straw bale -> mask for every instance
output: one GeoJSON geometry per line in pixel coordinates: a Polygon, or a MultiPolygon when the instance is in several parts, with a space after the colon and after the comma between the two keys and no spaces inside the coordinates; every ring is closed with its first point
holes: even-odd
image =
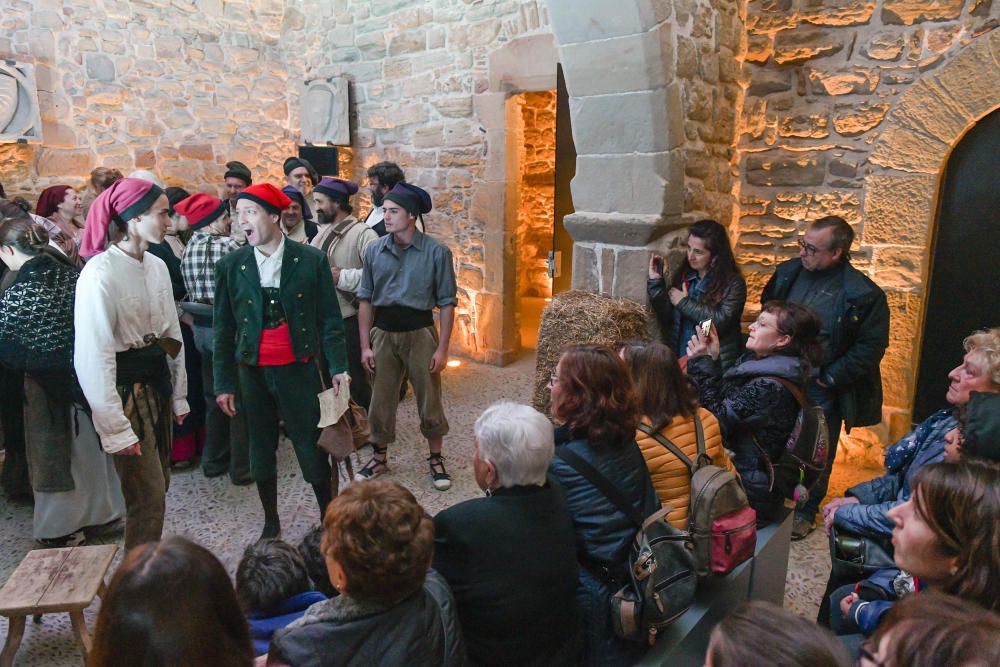
{"type": "Polygon", "coordinates": [[[613,298],[580,290],[574,290],[557,294],[543,312],[538,338],[534,399],[534,407],[545,414],[549,414],[549,393],[547,385],[562,352],[567,346],[579,344],[612,344],[619,341],[634,340],[652,340],[649,329],[650,315],[646,307],[630,300],[613,298]]]}

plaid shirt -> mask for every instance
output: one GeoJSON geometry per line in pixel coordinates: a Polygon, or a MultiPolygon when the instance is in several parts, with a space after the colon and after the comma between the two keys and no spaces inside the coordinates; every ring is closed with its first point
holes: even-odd
{"type": "Polygon", "coordinates": [[[215,283],[214,266],[224,256],[241,246],[228,236],[219,236],[197,231],[192,236],[185,250],[182,260],[182,276],[191,301],[210,304],[214,301],[215,283]]]}

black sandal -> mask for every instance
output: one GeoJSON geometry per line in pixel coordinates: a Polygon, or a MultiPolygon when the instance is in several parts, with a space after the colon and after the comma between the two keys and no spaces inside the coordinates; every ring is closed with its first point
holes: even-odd
{"type": "Polygon", "coordinates": [[[387,457],[387,447],[378,445],[371,443],[373,454],[371,459],[361,468],[355,473],[354,477],[355,481],[361,482],[373,479],[387,472],[388,472],[387,457]]]}
{"type": "Polygon", "coordinates": [[[444,457],[439,453],[432,453],[427,459],[435,488],[442,491],[447,490],[451,487],[452,481],[450,476],[446,470],[444,463],[444,457]]]}

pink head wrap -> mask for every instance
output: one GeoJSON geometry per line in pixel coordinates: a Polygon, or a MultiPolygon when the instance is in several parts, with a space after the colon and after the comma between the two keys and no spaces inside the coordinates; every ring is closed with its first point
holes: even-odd
{"type": "Polygon", "coordinates": [[[110,242],[113,221],[121,228],[131,219],[148,211],[158,197],[163,194],[162,189],[148,181],[132,178],[125,178],[115,182],[96,198],[89,209],[80,250],[80,255],[87,259],[105,250],[110,242]]]}
{"type": "Polygon", "coordinates": [[[43,190],[36,206],[36,214],[42,217],[48,218],[54,214],[65,200],[67,192],[72,189],[69,185],[58,185],[49,187],[43,190]]]}

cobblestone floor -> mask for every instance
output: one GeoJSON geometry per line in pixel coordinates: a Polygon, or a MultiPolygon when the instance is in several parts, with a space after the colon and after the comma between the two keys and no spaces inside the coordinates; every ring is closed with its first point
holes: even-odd
{"type": "MultiPolygon", "coordinates": [[[[410,488],[429,512],[435,513],[452,504],[479,495],[471,472],[472,426],[477,416],[488,405],[502,399],[530,403],[534,369],[534,357],[526,357],[502,369],[468,362],[445,373],[445,408],[452,430],[445,440],[445,452],[455,484],[448,492],[435,491],[426,469],[424,441],[420,438],[412,391],[400,408],[398,426],[399,442],[390,449],[390,475],[410,488]]],[[[233,574],[244,547],[259,535],[262,518],[254,487],[233,487],[225,476],[207,480],[198,469],[174,473],[168,495],[165,534],[182,534],[210,548],[233,574]]],[[[819,531],[792,547],[785,606],[805,616],[814,618],[829,566],[825,537],[819,531]]],[[[48,615],[38,625],[29,621],[17,658],[16,665],[56,667],[81,664],[67,615],[48,615]]],[[[318,521],[318,509],[310,488],[302,479],[287,441],[279,449],[279,507],[285,539],[295,544],[318,521]]],[[[31,536],[31,505],[13,504],[0,497],[0,580],[4,582],[26,553],[35,546],[31,536]]],[[[875,475],[877,471],[836,467],[831,489],[838,493],[851,484],[875,475]]],[[[97,604],[85,613],[89,627],[94,628],[97,604]]],[[[6,637],[7,620],[0,617],[0,636],[6,637]]],[[[104,538],[109,543],[121,543],[121,533],[104,538]]]]}

